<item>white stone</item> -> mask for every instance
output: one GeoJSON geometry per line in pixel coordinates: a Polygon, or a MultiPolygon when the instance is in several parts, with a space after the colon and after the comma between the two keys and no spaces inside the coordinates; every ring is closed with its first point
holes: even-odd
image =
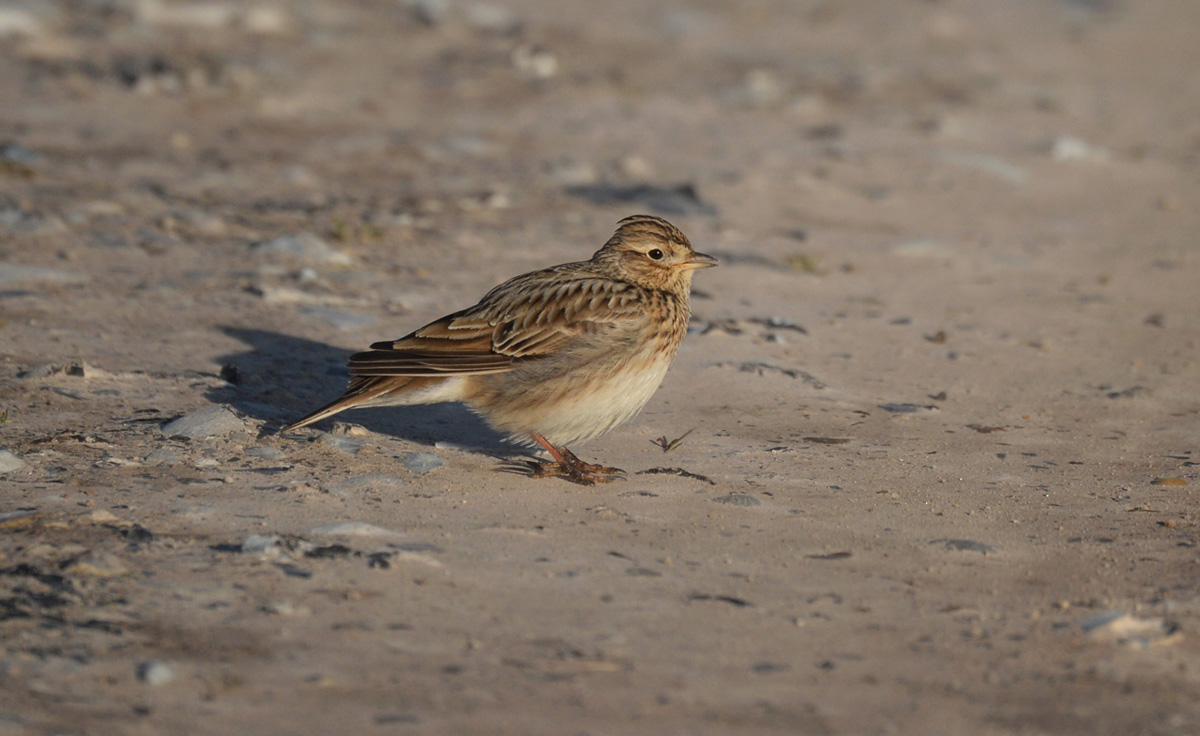
{"type": "Polygon", "coordinates": [[[228,406],[213,406],[180,417],[164,425],[161,430],[164,435],[170,437],[181,436],[193,439],[217,436],[222,436],[247,429],[245,424],[228,406]]]}
{"type": "Polygon", "coordinates": [[[8,450],[0,450],[0,475],[6,474],[20,470],[26,467],[27,463],[8,450]]]}

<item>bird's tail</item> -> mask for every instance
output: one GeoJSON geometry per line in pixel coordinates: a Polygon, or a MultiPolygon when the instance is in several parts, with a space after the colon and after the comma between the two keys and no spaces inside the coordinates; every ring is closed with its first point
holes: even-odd
{"type": "Polygon", "coordinates": [[[346,391],[343,396],[281,429],[280,434],[299,429],[351,408],[369,406],[374,404],[387,395],[404,389],[409,381],[398,377],[355,376],[351,378],[346,391]]]}

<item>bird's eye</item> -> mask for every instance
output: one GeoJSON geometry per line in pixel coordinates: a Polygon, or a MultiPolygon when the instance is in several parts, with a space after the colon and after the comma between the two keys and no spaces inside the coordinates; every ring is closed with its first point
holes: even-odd
{"type": "Polygon", "coordinates": [[[647,252],[647,256],[653,260],[661,260],[664,256],[664,252],[660,249],[655,248],[647,252]]]}

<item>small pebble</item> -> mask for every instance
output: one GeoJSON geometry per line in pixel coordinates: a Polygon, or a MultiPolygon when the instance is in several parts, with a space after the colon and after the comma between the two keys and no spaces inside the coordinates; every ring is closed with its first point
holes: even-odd
{"type": "Polygon", "coordinates": [[[743,87],[735,97],[740,98],[753,107],[764,107],[780,103],[784,98],[787,91],[786,86],[776,73],[770,69],[758,68],[748,72],[743,81],[743,87]]]}
{"type": "Polygon", "coordinates": [[[312,611],[307,607],[297,605],[289,601],[272,601],[263,605],[262,611],[269,614],[287,617],[302,616],[310,615],[312,611]]]}
{"type": "Polygon", "coordinates": [[[41,365],[18,374],[20,378],[44,378],[59,375],[65,375],[75,377],[96,377],[97,373],[90,365],[80,362],[73,362],[64,364],[54,363],[41,365]]]}
{"type": "Polygon", "coordinates": [[[241,18],[241,26],[248,32],[260,35],[272,35],[284,33],[292,27],[293,23],[291,16],[281,7],[264,6],[248,7],[241,18]]]}
{"type": "Polygon", "coordinates": [[[0,450],[0,475],[14,472],[26,467],[27,463],[11,452],[7,450],[0,450]]]}
{"type": "Polygon", "coordinates": [[[273,239],[258,242],[251,245],[251,252],[258,254],[281,255],[313,263],[349,264],[353,262],[353,258],[330,246],[318,237],[310,233],[303,232],[279,236],[273,239]]]}
{"type": "Polygon", "coordinates": [[[520,20],[512,11],[505,7],[489,3],[474,3],[465,9],[464,18],[468,24],[479,30],[502,34],[512,33],[520,28],[520,20]]]}
{"type": "Polygon", "coordinates": [[[932,240],[916,240],[897,244],[889,248],[893,254],[912,257],[941,257],[953,255],[953,251],[949,246],[941,242],[932,240]]]}
{"type": "Polygon", "coordinates": [[[267,535],[251,534],[242,542],[240,550],[243,553],[265,553],[269,551],[277,550],[281,539],[278,535],[267,535]]]}
{"type": "Polygon", "coordinates": [[[25,146],[15,143],[5,143],[0,146],[0,162],[29,168],[33,168],[41,163],[43,159],[42,155],[36,151],[25,146]]]}
{"type": "Polygon", "coordinates": [[[76,283],[86,281],[87,277],[80,274],[49,268],[11,263],[0,263],[0,284],[37,282],[50,283],[76,283]]]}
{"type": "Polygon", "coordinates": [[[322,433],[319,437],[319,441],[329,447],[338,451],[350,454],[356,454],[363,448],[363,441],[346,437],[341,437],[326,433],[322,433]]]}
{"type": "Polygon", "coordinates": [[[389,562],[393,564],[403,562],[420,564],[436,568],[442,568],[443,564],[438,560],[428,555],[418,553],[409,551],[398,551],[387,558],[389,562]]]}
{"type": "Polygon", "coordinates": [[[181,436],[191,439],[219,436],[223,436],[247,429],[245,424],[228,406],[218,405],[196,411],[173,420],[162,426],[162,433],[167,437],[181,436]]]}
{"type": "Polygon", "coordinates": [[[514,67],[521,76],[533,80],[545,80],[554,77],[557,73],[559,65],[557,58],[549,51],[539,46],[531,44],[521,44],[514,49],[511,58],[514,67]]]}
{"type": "Polygon", "coordinates": [[[106,578],[117,577],[127,574],[129,571],[118,558],[108,552],[88,552],[66,565],[63,570],[64,574],[82,577],[106,578]]]}
{"type": "Polygon", "coordinates": [[[953,551],[969,551],[978,552],[985,555],[993,554],[997,554],[997,549],[989,545],[972,540],[962,539],[938,539],[930,542],[930,544],[940,544],[944,545],[945,549],[953,551]]]}
{"type": "Polygon", "coordinates": [[[216,30],[229,25],[237,18],[237,9],[235,5],[218,2],[207,2],[203,0],[195,0],[191,2],[166,4],[160,0],[142,0],[134,5],[137,19],[146,24],[183,29],[208,30],[216,30]]]}
{"type": "Polygon", "coordinates": [[[401,463],[410,471],[419,475],[424,475],[435,469],[441,468],[445,466],[445,461],[436,454],[425,452],[419,452],[406,455],[401,459],[401,463]]]}
{"type": "Polygon", "coordinates": [[[407,482],[399,478],[383,474],[367,474],[369,475],[354,476],[330,484],[325,488],[328,492],[341,496],[354,493],[361,493],[371,491],[387,491],[406,486],[407,482]]]}
{"type": "Polygon", "coordinates": [[[599,176],[594,166],[586,162],[574,161],[563,161],[548,165],[546,172],[551,181],[562,186],[574,186],[595,184],[599,180],[599,176]]]}
{"type": "Polygon", "coordinates": [[[300,313],[320,320],[339,330],[353,330],[362,328],[373,324],[376,320],[375,316],[346,311],[331,307],[316,305],[306,305],[299,308],[300,313]]]}
{"type": "Polygon", "coordinates": [[[265,445],[248,448],[245,453],[250,456],[257,457],[269,460],[274,460],[283,457],[284,453],[276,447],[265,445]]]}
{"type": "Polygon", "coordinates": [[[1078,138],[1070,136],[1061,136],[1054,141],[1051,148],[1051,155],[1055,161],[1068,162],[1108,163],[1110,159],[1108,152],[1103,149],[1093,146],[1078,138]]]}
{"type": "Polygon", "coordinates": [[[160,447],[151,452],[144,458],[144,462],[149,465],[155,465],[172,466],[180,464],[181,460],[177,454],[173,449],[166,447],[160,447]]]}
{"type": "Polygon", "coordinates": [[[404,537],[406,534],[363,522],[353,521],[342,521],[311,528],[310,533],[314,534],[332,536],[396,537],[404,537]]]}
{"type": "Polygon", "coordinates": [[[35,509],[24,510],[9,512],[0,512],[0,524],[7,522],[12,522],[16,520],[32,517],[40,513],[35,509]]]}
{"type": "Polygon", "coordinates": [[[1123,611],[1113,610],[1091,616],[1080,623],[1080,627],[1092,640],[1100,642],[1117,643],[1137,649],[1147,649],[1151,647],[1178,643],[1182,638],[1178,633],[1178,626],[1159,618],[1138,618],[1123,611]]]}
{"type": "Polygon", "coordinates": [[[760,506],[762,502],[757,498],[748,494],[738,493],[731,493],[724,496],[717,497],[712,499],[714,502],[737,506],[748,507],[753,507],[760,506]]]}
{"type": "Polygon", "coordinates": [[[0,8],[0,38],[8,38],[22,36],[41,36],[44,30],[42,24],[30,10],[14,6],[14,3],[0,8]]]}
{"type": "MultiPolygon", "coordinates": [[[[19,212],[15,218],[11,215],[0,217],[0,224],[6,225],[10,233],[21,235],[38,235],[59,232],[67,229],[66,223],[59,217],[52,215],[44,215],[19,212]]],[[[77,277],[69,280],[83,280],[77,277]]],[[[43,269],[50,272],[52,269],[43,269]]]]}
{"type": "Polygon", "coordinates": [[[927,413],[939,410],[933,405],[921,405],[909,403],[885,403],[877,405],[882,409],[888,412],[906,414],[927,413]]]}
{"type": "Polygon", "coordinates": [[[164,662],[158,661],[149,661],[140,663],[137,667],[137,677],[139,681],[148,685],[157,687],[167,684],[176,678],[176,671],[172,666],[164,662]]]}
{"type": "Polygon", "coordinates": [[[419,22],[431,27],[437,26],[443,23],[449,15],[451,8],[449,0],[403,0],[403,5],[408,8],[419,22]]]}
{"type": "Polygon", "coordinates": [[[1028,179],[1028,175],[1024,168],[998,157],[984,154],[950,152],[941,154],[937,157],[947,162],[986,172],[995,176],[1002,180],[1014,185],[1024,185],[1028,179]]]}

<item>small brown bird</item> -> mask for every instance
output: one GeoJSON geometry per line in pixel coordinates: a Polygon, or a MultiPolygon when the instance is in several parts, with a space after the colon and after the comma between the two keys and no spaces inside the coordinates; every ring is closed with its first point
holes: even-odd
{"type": "Polygon", "coordinates": [[[529,473],[534,477],[562,477],[585,486],[622,476],[621,469],[588,464],[578,459],[566,446],[597,437],[635,416],[657,390],[686,333],[690,314],[690,288],[694,270],[717,265],[716,258],[694,251],[687,237],[665,219],[637,214],[620,221],[617,231],[588,261],[565,264],[518,276],[490,290],[477,305],[441,318],[397,340],[376,343],[349,359],[351,379],[343,397],[282,429],[295,430],[350,408],[461,402],[514,441],[543,446],[555,461],[534,463],[529,473]]]}

